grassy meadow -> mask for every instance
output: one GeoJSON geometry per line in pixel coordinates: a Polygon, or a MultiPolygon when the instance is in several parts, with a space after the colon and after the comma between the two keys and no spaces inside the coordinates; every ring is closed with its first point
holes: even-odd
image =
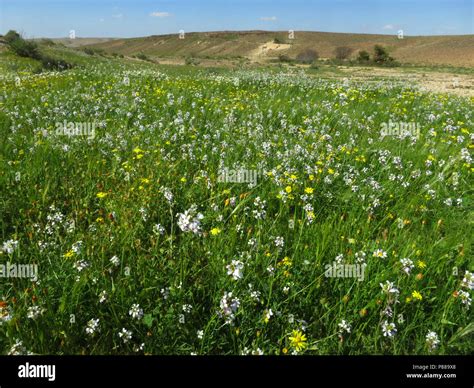
{"type": "Polygon", "coordinates": [[[0,283],[0,353],[7,354],[175,354],[179,355],[466,354],[473,353],[472,292],[474,286],[472,181],[473,98],[421,92],[414,84],[381,79],[370,83],[323,77],[316,69],[288,68],[230,69],[164,65],[74,54],[78,65],[66,71],[35,71],[35,62],[3,53],[0,62],[0,263],[5,266],[0,283]],[[38,266],[36,279],[8,276],[7,264],[38,266]]]}

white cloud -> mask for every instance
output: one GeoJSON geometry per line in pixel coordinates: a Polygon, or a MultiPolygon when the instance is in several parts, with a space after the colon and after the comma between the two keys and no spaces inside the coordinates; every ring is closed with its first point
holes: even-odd
{"type": "Polygon", "coordinates": [[[171,16],[172,15],[168,12],[152,12],[150,15],[150,16],[155,17],[163,18],[171,16]]]}
{"type": "Polygon", "coordinates": [[[261,17],[260,20],[265,21],[276,21],[277,19],[277,17],[275,16],[272,16],[268,17],[261,17]]]}
{"type": "Polygon", "coordinates": [[[395,26],[392,24],[388,24],[384,26],[383,29],[386,30],[391,30],[395,29],[395,26]]]}
{"type": "Polygon", "coordinates": [[[123,14],[119,13],[120,14],[114,14],[113,13],[112,18],[117,19],[121,19],[123,18],[123,14]]]}

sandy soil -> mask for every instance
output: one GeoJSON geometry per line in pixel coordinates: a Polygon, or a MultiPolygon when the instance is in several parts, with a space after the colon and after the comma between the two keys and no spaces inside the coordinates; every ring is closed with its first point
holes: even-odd
{"type": "Polygon", "coordinates": [[[420,86],[421,89],[437,93],[447,93],[465,97],[474,97],[474,77],[471,75],[443,73],[434,71],[424,72],[417,70],[412,71],[404,69],[392,68],[363,68],[345,67],[342,66],[337,69],[347,73],[347,79],[370,81],[376,78],[383,78],[412,83],[420,86]]]}
{"type": "Polygon", "coordinates": [[[251,61],[257,61],[263,58],[270,56],[274,56],[278,53],[287,50],[291,48],[291,44],[277,44],[272,41],[267,42],[261,45],[256,49],[251,51],[247,56],[251,61]]]}

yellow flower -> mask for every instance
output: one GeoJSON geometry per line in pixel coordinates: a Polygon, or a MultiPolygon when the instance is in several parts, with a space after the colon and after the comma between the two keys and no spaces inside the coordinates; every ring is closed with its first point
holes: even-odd
{"type": "Polygon", "coordinates": [[[422,269],[426,267],[426,263],[424,261],[420,260],[418,261],[417,262],[417,267],[422,269]]]}
{"type": "Polygon", "coordinates": [[[185,177],[183,177],[179,180],[184,183],[187,181],[185,177]]]}
{"type": "Polygon", "coordinates": [[[305,189],[305,193],[308,194],[312,194],[314,190],[313,188],[308,187],[306,188],[305,189]]]}
{"type": "Polygon", "coordinates": [[[74,251],[70,250],[64,254],[63,257],[68,258],[70,258],[74,256],[74,251]]]}
{"type": "Polygon", "coordinates": [[[101,199],[106,197],[108,194],[109,193],[104,192],[100,192],[96,194],[97,198],[101,199]]]}
{"type": "Polygon", "coordinates": [[[216,228],[212,228],[210,232],[212,236],[213,235],[217,235],[221,233],[221,230],[219,228],[215,227],[216,228]]]}
{"type": "Polygon", "coordinates": [[[296,351],[300,351],[304,349],[307,345],[306,341],[308,341],[306,337],[302,332],[297,330],[293,330],[292,335],[289,339],[291,343],[291,345],[296,351]]]}
{"type": "Polygon", "coordinates": [[[412,292],[412,296],[413,298],[421,301],[423,298],[421,294],[420,292],[419,294],[419,292],[415,290],[415,291],[412,292]]]}
{"type": "Polygon", "coordinates": [[[291,193],[292,191],[292,187],[291,186],[287,186],[285,189],[285,190],[287,193],[291,193]]]}

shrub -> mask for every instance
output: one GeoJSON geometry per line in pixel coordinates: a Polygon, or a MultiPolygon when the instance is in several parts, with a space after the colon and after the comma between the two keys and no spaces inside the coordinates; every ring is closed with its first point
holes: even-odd
{"type": "Polygon", "coordinates": [[[374,48],[374,54],[373,59],[376,64],[386,64],[394,61],[394,58],[390,57],[387,51],[384,47],[379,45],[375,45],[374,48]]]}
{"type": "Polygon", "coordinates": [[[149,61],[150,59],[146,54],[142,53],[138,53],[136,56],[136,58],[146,61],[149,61]]]}
{"type": "Polygon", "coordinates": [[[91,48],[87,47],[82,50],[88,55],[92,55],[91,56],[95,55],[95,51],[91,48]]]}
{"type": "Polygon", "coordinates": [[[284,54],[281,54],[278,56],[279,62],[286,63],[290,63],[292,61],[290,57],[288,55],[284,54]]]}
{"type": "Polygon", "coordinates": [[[369,62],[370,60],[370,55],[367,51],[363,50],[361,51],[359,51],[357,59],[357,61],[362,62],[369,62]]]}
{"type": "Polygon", "coordinates": [[[185,59],[185,64],[188,65],[196,66],[199,65],[200,61],[196,58],[193,56],[187,56],[185,59]]]}
{"type": "Polygon", "coordinates": [[[353,51],[353,49],[347,46],[340,46],[335,49],[335,55],[336,59],[340,60],[344,60],[349,58],[353,51]]]}
{"type": "Polygon", "coordinates": [[[9,49],[17,55],[22,57],[26,57],[36,59],[40,59],[41,56],[38,50],[38,47],[36,43],[32,41],[28,41],[22,38],[16,31],[11,30],[5,35],[4,39],[9,49]]]}
{"type": "Polygon", "coordinates": [[[61,71],[69,69],[73,67],[73,65],[64,60],[60,59],[58,59],[43,55],[41,58],[41,62],[44,69],[61,71]]]}
{"type": "Polygon", "coordinates": [[[308,49],[301,52],[297,55],[296,59],[299,63],[310,64],[316,61],[319,57],[319,56],[318,52],[312,49],[308,49]]]}
{"type": "Polygon", "coordinates": [[[7,33],[3,38],[4,40],[7,44],[17,39],[21,38],[20,34],[13,30],[11,30],[7,32],[7,33]]]}

